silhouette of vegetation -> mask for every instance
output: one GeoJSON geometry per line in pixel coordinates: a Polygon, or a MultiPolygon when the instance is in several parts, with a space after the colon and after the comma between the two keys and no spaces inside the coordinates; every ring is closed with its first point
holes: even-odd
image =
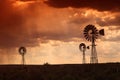
{"type": "Polygon", "coordinates": [[[0,68],[0,80],[120,80],[120,64],[118,63],[113,63],[115,64],[109,63],[107,64],[82,64],[76,65],[78,64],[71,65],[73,64],[69,65],[51,65],[47,66],[41,65],[24,65],[24,67],[21,65],[1,65],[0,68]]]}
{"type": "Polygon", "coordinates": [[[46,63],[44,63],[45,66],[50,65],[47,61],[46,63]]]}

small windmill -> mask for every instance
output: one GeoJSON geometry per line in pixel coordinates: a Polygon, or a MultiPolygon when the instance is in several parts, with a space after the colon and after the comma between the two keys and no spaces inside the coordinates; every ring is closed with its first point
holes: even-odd
{"type": "Polygon", "coordinates": [[[104,29],[102,29],[98,31],[94,25],[87,25],[84,30],[84,36],[86,39],[87,40],[91,42],[92,42],[92,46],[91,53],[90,63],[98,63],[98,59],[97,55],[96,46],[95,42],[99,35],[105,36],[104,35],[104,29]]]}
{"type": "MultiPolygon", "coordinates": [[[[86,46],[84,43],[81,43],[79,46],[80,51],[84,52],[83,53],[83,64],[87,63],[86,62],[85,56],[86,46]]],[[[86,48],[89,49],[89,46],[86,48]]]]}
{"type": "Polygon", "coordinates": [[[22,57],[22,64],[24,65],[25,64],[25,60],[26,48],[24,47],[20,47],[19,50],[19,52],[22,57]]]}

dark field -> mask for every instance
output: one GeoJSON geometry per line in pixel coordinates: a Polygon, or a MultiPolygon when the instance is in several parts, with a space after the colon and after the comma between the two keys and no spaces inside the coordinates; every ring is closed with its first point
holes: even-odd
{"type": "Polygon", "coordinates": [[[27,65],[23,66],[19,65],[0,65],[0,80],[120,80],[120,64],[118,63],[111,63],[107,64],[87,64],[81,65],[83,64],[77,64],[55,65],[27,65]]]}

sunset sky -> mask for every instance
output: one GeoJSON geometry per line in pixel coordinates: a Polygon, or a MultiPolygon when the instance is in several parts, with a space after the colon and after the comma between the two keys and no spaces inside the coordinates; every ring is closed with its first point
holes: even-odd
{"type": "MultiPolygon", "coordinates": [[[[79,44],[83,42],[87,45],[91,45],[91,42],[87,41],[84,37],[83,32],[84,28],[89,24],[92,24],[96,26],[98,30],[103,29],[105,30],[105,36],[99,36],[96,42],[97,48],[98,58],[100,63],[115,62],[120,62],[120,8],[120,0],[0,0],[0,33],[0,64],[21,64],[21,56],[18,51],[19,47],[23,46],[27,48],[27,52],[25,56],[25,60],[26,64],[43,64],[47,62],[50,64],[78,64],[82,63],[82,52],[80,52],[79,48],[79,44]]],[[[88,64],[90,61],[90,54],[91,50],[87,50],[86,53],[86,58],[88,64]]]]}

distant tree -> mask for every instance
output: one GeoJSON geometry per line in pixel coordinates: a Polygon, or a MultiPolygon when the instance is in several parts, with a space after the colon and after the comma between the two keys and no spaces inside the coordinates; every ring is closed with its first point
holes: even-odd
{"type": "Polygon", "coordinates": [[[45,65],[51,65],[47,62],[45,63],[43,64],[45,65]]]}

